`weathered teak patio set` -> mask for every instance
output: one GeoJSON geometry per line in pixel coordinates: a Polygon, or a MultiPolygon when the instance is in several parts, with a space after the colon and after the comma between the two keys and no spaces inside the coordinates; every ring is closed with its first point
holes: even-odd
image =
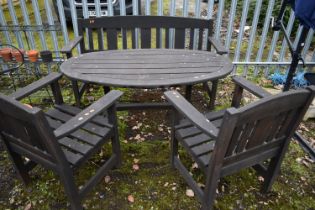
{"type": "Polygon", "coordinates": [[[16,169],[21,178],[27,184],[29,180],[28,172],[38,164],[54,171],[60,178],[70,203],[71,209],[82,209],[82,200],[109,170],[122,164],[117,127],[116,109],[170,108],[174,112],[171,139],[171,165],[176,168],[194,191],[202,205],[202,209],[211,209],[214,201],[218,180],[222,177],[251,166],[264,178],[263,191],[270,190],[279,170],[290,140],[314,96],[314,87],[286,92],[273,96],[261,88],[238,76],[233,77],[235,87],[231,108],[202,114],[189,103],[192,87],[196,84],[203,84],[211,99],[210,109],[214,109],[214,104],[218,80],[232,72],[232,65],[227,57],[223,56],[226,52],[218,42],[212,38],[212,20],[173,17],[137,16],[126,17],[108,17],[79,20],[79,31],[81,36],[62,49],[69,59],[62,64],[60,73],[53,73],[8,96],[0,95],[0,125],[1,137],[5,144],[16,169]],[[168,102],[163,104],[120,104],[116,102],[123,93],[109,88],[113,87],[150,88],[167,88],[175,86],[186,86],[186,99],[177,92],[170,89],[164,93],[168,102]],[[64,75],[72,81],[77,106],[88,82],[104,85],[105,95],[84,110],[64,103],[58,81],[64,75]],[[73,171],[77,169],[102,147],[109,139],[112,144],[112,155],[98,170],[92,178],[80,189],[75,184],[73,171]],[[48,85],[52,88],[55,104],[54,108],[45,112],[35,107],[28,107],[17,101],[48,85]],[[184,147],[205,174],[206,181],[204,189],[199,187],[180,160],[178,153],[178,142],[184,147]],[[240,107],[243,90],[246,90],[262,99],[248,105],[240,107]],[[71,58],[71,51],[79,43],[84,54],[71,58]],[[94,47],[93,32],[97,32],[98,48],[94,47]],[[122,50],[118,50],[118,39],[122,39],[122,50]],[[104,47],[103,36],[106,36],[107,48],[104,47]],[[204,40],[207,44],[207,50],[203,52],[204,40]],[[136,33],[140,34],[141,40],[136,40],[136,33]],[[211,47],[216,48],[216,54],[210,51],[211,47]],[[88,41],[83,38],[85,33],[89,36],[88,41]],[[172,41],[169,37],[169,33],[174,34],[172,41]],[[139,42],[141,49],[135,49],[139,42]],[[209,35],[209,38],[204,37],[204,32],[209,35]],[[84,84],[79,88],[78,81],[84,84]],[[130,32],[132,39],[127,38],[130,32]],[[188,34],[191,39],[185,39],[188,34]],[[193,37],[197,37],[196,43],[193,37]],[[208,82],[212,84],[210,89],[208,82]]]}

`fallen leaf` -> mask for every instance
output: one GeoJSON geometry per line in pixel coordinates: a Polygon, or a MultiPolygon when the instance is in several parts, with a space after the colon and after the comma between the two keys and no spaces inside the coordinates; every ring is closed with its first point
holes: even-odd
{"type": "Polygon", "coordinates": [[[140,134],[137,134],[135,138],[133,139],[137,140],[140,140],[141,138],[140,134]]]}
{"type": "Polygon", "coordinates": [[[134,164],[132,168],[133,168],[133,170],[137,171],[137,170],[141,169],[140,168],[138,164],[134,164]]]}
{"type": "Polygon", "coordinates": [[[128,196],[128,201],[132,203],[134,203],[134,197],[131,195],[128,196]]]}
{"type": "Polygon", "coordinates": [[[201,183],[197,183],[197,184],[200,188],[204,188],[205,186],[205,184],[201,183]]]}
{"type": "Polygon", "coordinates": [[[310,167],[310,165],[307,161],[303,160],[302,161],[302,165],[303,163],[306,167],[310,167]]]}
{"type": "Polygon", "coordinates": [[[260,176],[258,178],[259,181],[263,182],[264,181],[264,177],[260,176]]]}
{"type": "Polygon", "coordinates": [[[196,162],[194,163],[193,163],[191,168],[193,169],[197,169],[198,168],[198,164],[196,162]]]}
{"type": "Polygon", "coordinates": [[[134,158],[133,160],[136,165],[140,160],[141,159],[138,159],[134,158]]]}
{"type": "Polygon", "coordinates": [[[29,104],[24,103],[23,105],[24,105],[29,108],[34,108],[29,104]]]}
{"type": "Polygon", "coordinates": [[[104,179],[105,183],[109,183],[111,179],[110,176],[107,175],[107,177],[106,175],[104,179]]]}
{"type": "Polygon", "coordinates": [[[32,208],[32,204],[30,203],[29,203],[25,206],[24,210],[30,210],[32,208]]]}
{"type": "Polygon", "coordinates": [[[194,193],[191,189],[187,189],[186,191],[186,195],[189,197],[194,197],[194,193]]]}

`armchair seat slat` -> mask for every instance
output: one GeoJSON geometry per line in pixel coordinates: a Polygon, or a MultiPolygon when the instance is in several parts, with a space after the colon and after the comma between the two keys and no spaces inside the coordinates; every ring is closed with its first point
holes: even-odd
{"type": "MultiPolygon", "coordinates": [[[[91,145],[96,145],[100,140],[101,142],[102,137],[95,135],[92,134],[81,129],[71,132],[69,136],[72,138],[76,138],[82,141],[91,145]]],[[[56,129],[62,125],[62,122],[59,121],[51,118],[47,116],[46,117],[46,118],[48,122],[50,127],[54,129],[56,129]]]]}
{"type": "MultiPolygon", "coordinates": [[[[96,135],[103,136],[107,134],[110,130],[110,129],[106,127],[102,127],[94,123],[90,122],[86,124],[82,127],[82,128],[89,132],[90,132],[96,135]]],[[[46,112],[46,115],[54,119],[59,120],[62,122],[65,122],[71,119],[75,115],[71,115],[67,113],[62,112],[59,110],[55,109],[51,109],[46,112]]]]}

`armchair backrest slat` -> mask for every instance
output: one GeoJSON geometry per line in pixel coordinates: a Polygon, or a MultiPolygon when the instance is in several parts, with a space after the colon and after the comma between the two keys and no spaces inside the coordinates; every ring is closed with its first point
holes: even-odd
{"type": "Polygon", "coordinates": [[[35,107],[31,108],[7,96],[0,94],[0,133],[1,137],[7,146],[8,147],[21,155],[27,156],[32,153],[41,159],[52,164],[56,162],[59,157],[61,153],[61,149],[58,147],[58,143],[53,134],[52,130],[49,126],[47,121],[45,118],[43,111],[35,107]]]}
{"type": "Polygon", "coordinates": [[[208,40],[205,36],[207,30],[209,35],[213,35],[213,20],[209,20],[193,18],[179,17],[155,16],[114,16],[112,17],[102,17],[90,19],[79,19],[78,22],[80,36],[84,37],[81,47],[83,53],[88,52],[102,50],[109,50],[134,48],[169,48],[184,49],[186,48],[193,49],[194,45],[197,49],[202,50],[208,40]],[[118,45],[118,40],[122,40],[122,46],[118,45]],[[173,36],[173,43],[170,43],[170,36],[173,36]],[[197,34],[195,44],[194,41],[195,35],[197,34]],[[140,36],[136,36],[137,33],[140,36]]]}
{"type": "Polygon", "coordinates": [[[221,134],[228,130],[232,130],[231,138],[220,139],[220,135],[218,138],[223,141],[222,145],[226,145],[222,151],[225,155],[225,159],[228,159],[228,163],[239,161],[238,157],[245,157],[242,159],[250,159],[258,154],[252,151],[259,151],[262,153],[269,154],[271,158],[278,154],[275,152],[270,152],[278,150],[280,152],[292,136],[297,127],[301,121],[311,102],[313,97],[313,92],[308,90],[297,90],[283,93],[276,96],[271,96],[237,109],[233,109],[232,113],[227,113],[223,120],[224,121],[228,118],[236,118],[235,124],[222,123],[221,134]]]}

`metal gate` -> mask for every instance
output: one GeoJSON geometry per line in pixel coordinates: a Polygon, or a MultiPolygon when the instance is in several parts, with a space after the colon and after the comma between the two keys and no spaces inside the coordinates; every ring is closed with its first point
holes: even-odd
{"type": "MultiPolygon", "coordinates": [[[[215,34],[216,38],[220,38],[222,43],[229,49],[229,55],[236,67],[241,67],[238,72],[246,76],[250,72],[254,75],[264,72],[266,76],[272,68],[286,68],[290,63],[291,58],[288,54],[288,45],[280,31],[273,32],[270,26],[272,17],[276,15],[277,8],[281,5],[281,0],[208,0],[206,3],[201,0],[110,0],[112,1],[102,0],[6,0],[0,7],[0,31],[1,33],[0,42],[12,44],[24,49],[33,49],[44,50],[48,49],[54,51],[56,59],[62,58],[58,50],[71,39],[78,34],[77,25],[77,17],[89,18],[90,16],[115,15],[154,15],[185,16],[191,16],[199,18],[213,18],[215,21],[215,34]],[[74,27],[67,26],[67,22],[71,22],[74,27]]],[[[306,40],[302,55],[306,63],[311,69],[315,64],[315,46],[314,31],[310,30],[306,40]]],[[[296,45],[303,27],[297,25],[293,11],[288,9],[286,30],[293,40],[293,44],[296,45]]]]}

